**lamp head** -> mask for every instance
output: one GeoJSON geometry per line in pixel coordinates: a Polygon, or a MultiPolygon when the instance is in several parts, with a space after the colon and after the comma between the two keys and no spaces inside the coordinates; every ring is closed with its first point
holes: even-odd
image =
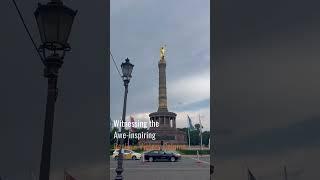
{"type": "Polygon", "coordinates": [[[124,63],[121,64],[121,67],[123,75],[122,76],[123,80],[131,81],[130,80],[132,76],[131,75],[134,65],[129,62],[131,61],[127,58],[126,58],[124,63]]]}
{"type": "Polygon", "coordinates": [[[34,13],[38,27],[42,44],[40,47],[41,50],[54,51],[55,54],[57,50],[58,51],[69,51],[70,47],[68,43],[68,39],[71,31],[74,18],[77,12],[66,6],[59,0],[54,0],[44,5],[39,3],[37,8],[34,13]]]}

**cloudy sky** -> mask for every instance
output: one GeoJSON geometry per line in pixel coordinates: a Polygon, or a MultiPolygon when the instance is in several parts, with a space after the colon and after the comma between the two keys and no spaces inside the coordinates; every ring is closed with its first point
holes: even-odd
{"type": "Polygon", "coordinates": [[[279,1],[275,0],[265,1],[245,0],[241,1],[233,0],[225,0],[216,3],[215,32],[214,45],[215,51],[214,106],[215,112],[213,116],[214,122],[216,156],[216,179],[220,180],[239,179],[246,179],[246,167],[249,167],[258,180],[280,180],[283,172],[283,165],[287,164],[288,179],[293,180],[316,179],[320,177],[317,167],[320,149],[319,143],[320,135],[319,131],[320,123],[320,88],[319,81],[320,73],[319,68],[320,28],[319,23],[320,17],[319,2],[310,0],[304,1],[279,1]]]}
{"type": "MultiPolygon", "coordinates": [[[[210,36],[210,15],[209,0],[203,0],[199,1],[191,0],[179,0],[173,1],[169,0],[159,1],[141,0],[137,1],[129,0],[121,0],[123,1],[111,0],[111,17],[110,22],[111,30],[110,34],[111,42],[110,41],[111,50],[118,66],[119,66],[127,56],[134,65],[133,74],[129,86],[127,113],[129,115],[134,115],[136,120],[148,120],[148,114],[157,110],[158,96],[158,63],[160,56],[159,49],[164,43],[167,47],[167,88],[168,106],[169,110],[177,113],[177,127],[186,127],[187,124],[186,119],[187,114],[190,116],[194,123],[198,123],[198,116],[201,115],[202,122],[206,130],[209,130],[210,122],[210,113],[209,109],[210,93],[210,52],[209,48],[210,36]]],[[[122,112],[124,86],[112,62],[110,68],[111,119],[120,119],[122,112]]]]}

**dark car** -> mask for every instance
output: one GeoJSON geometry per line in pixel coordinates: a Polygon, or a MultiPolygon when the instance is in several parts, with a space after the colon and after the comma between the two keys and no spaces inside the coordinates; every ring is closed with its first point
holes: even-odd
{"type": "Polygon", "coordinates": [[[181,159],[181,155],[175,152],[164,151],[158,150],[153,150],[146,153],[144,153],[144,158],[150,162],[157,161],[169,161],[174,162],[180,159],[181,159]]]}

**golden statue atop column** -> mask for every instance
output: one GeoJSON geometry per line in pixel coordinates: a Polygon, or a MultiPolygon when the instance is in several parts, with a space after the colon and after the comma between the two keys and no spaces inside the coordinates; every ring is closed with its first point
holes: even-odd
{"type": "Polygon", "coordinates": [[[165,56],[165,51],[166,51],[165,47],[161,47],[160,50],[160,59],[163,60],[164,60],[165,56]]]}

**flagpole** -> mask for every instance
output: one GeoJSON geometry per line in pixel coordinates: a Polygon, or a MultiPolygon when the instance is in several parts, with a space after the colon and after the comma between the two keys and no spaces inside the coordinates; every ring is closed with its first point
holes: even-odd
{"type": "Polygon", "coordinates": [[[190,130],[193,130],[194,128],[192,124],[192,122],[189,116],[187,114],[188,122],[188,129],[189,143],[189,149],[191,149],[191,141],[190,130]]]}
{"type": "Polygon", "coordinates": [[[190,148],[190,126],[188,129],[188,136],[189,138],[188,137],[189,141],[189,150],[190,148]]]}
{"type": "Polygon", "coordinates": [[[199,113],[199,117],[200,129],[200,150],[202,150],[202,126],[200,118],[200,114],[199,113]]]}

